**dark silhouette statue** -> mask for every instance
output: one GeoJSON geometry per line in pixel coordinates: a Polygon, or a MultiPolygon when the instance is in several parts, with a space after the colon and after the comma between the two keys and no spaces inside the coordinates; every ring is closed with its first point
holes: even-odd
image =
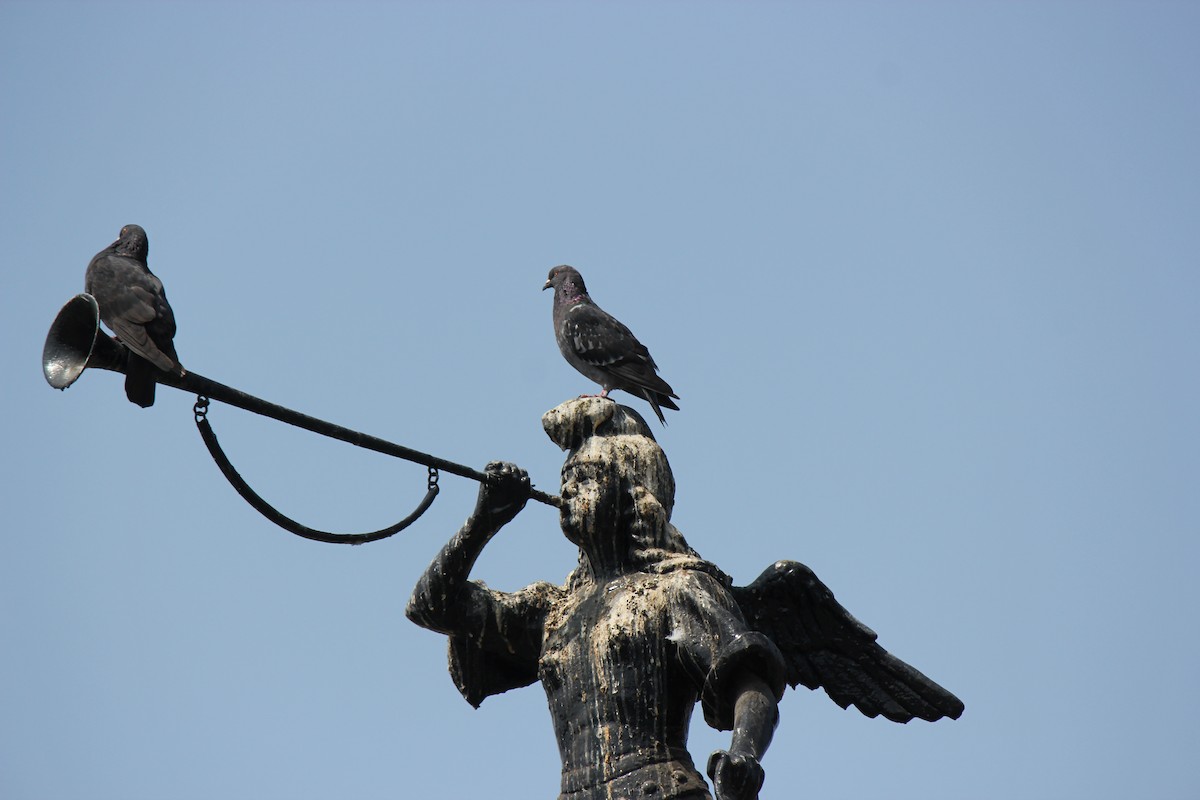
{"type": "Polygon", "coordinates": [[[540,581],[514,593],[498,592],[468,578],[474,563],[490,539],[525,506],[530,487],[528,476],[513,464],[489,463],[474,512],[420,578],[406,612],[416,624],[449,635],[450,675],[468,702],[477,707],[488,696],[540,681],[545,688],[562,758],[561,800],[711,798],[686,748],[691,712],[699,700],[707,724],[732,733],[729,749],[714,752],[706,765],[718,800],[756,799],[765,777],[760,762],[772,738],[785,684],[824,688],[835,703],[898,722],[960,716],[964,706],[957,698],[877,645],[875,634],[852,617],[808,568],[796,562],[778,561],[749,586],[738,587],[714,565],[700,558],[670,521],[675,483],[665,455],[638,413],[604,398],[579,398],[548,412],[542,420],[549,437],[570,453],[562,469],[561,524],[564,535],[579,547],[579,564],[561,587],[540,581]]]}

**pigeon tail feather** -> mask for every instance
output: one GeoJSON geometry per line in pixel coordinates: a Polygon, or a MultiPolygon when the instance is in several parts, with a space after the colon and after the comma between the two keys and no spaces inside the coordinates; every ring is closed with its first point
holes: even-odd
{"type": "Polygon", "coordinates": [[[152,407],[155,401],[156,385],[152,373],[155,368],[151,363],[138,356],[131,353],[126,368],[125,392],[128,400],[144,408],[152,407]]]}

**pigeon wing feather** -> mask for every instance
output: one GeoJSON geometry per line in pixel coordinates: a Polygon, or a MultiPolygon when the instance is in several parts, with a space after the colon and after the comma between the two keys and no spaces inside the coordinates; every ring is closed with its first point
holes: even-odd
{"type": "MultiPolygon", "coordinates": [[[[604,370],[616,378],[613,382],[614,387],[629,390],[648,389],[657,394],[676,397],[671,388],[656,372],[657,366],[646,347],[632,333],[628,327],[593,303],[582,303],[570,308],[564,319],[564,336],[573,353],[579,360],[592,367],[604,370]]],[[[668,400],[664,405],[673,407],[668,400]]]]}

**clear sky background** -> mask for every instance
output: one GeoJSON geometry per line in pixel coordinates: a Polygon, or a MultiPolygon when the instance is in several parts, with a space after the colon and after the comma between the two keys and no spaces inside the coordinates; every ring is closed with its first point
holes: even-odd
{"type": "MultiPolygon", "coordinates": [[[[82,288],[85,265],[128,222],[144,225],[179,323],[178,350],[187,368],[278,403],[472,466],[507,458],[554,492],[562,456],[539,428],[543,411],[594,387],[562,361],[553,342],[545,272],[564,261],[581,269],[596,300],[635,330],[683,399],[659,435],[680,484],[674,520],[696,548],[743,583],[779,557],[805,561],[890,648],[966,701],[962,720],[902,726],[839,709],[820,692],[787,692],[763,798],[1182,798],[1200,795],[1196,748],[1200,527],[1200,6],[1193,3],[53,3],[0,3],[0,179],[3,546],[0,567],[0,795],[14,800],[465,797],[553,798],[559,761],[540,686],[507,693],[471,710],[446,675],[444,638],[410,625],[402,611],[416,578],[473,507],[476,484],[447,474],[435,507],[407,533],[357,549],[309,542],[272,527],[225,484],[193,428],[190,396],[165,388],[149,411],[126,403],[117,374],[94,371],[60,395],[39,374],[42,337],[61,305],[82,288]]],[[[373,530],[407,514],[423,494],[424,469],[218,405],[210,416],[234,462],[263,495],[306,524],[344,531],[373,530]]],[[[474,575],[503,590],[564,577],[576,559],[550,508],[533,503],[487,550],[474,575]]],[[[696,718],[691,745],[698,763],[727,741],[696,718]]]]}

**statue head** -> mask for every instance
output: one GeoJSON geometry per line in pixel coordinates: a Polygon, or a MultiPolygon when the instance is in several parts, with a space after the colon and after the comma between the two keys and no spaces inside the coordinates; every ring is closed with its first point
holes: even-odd
{"type": "Polygon", "coordinates": [[[560,520],[564,534],[588,555],[614,558],[626,566],[642,569],[676,555],[696,556],[670,521],[676,484],[667,458],[643,418],[631,409],[604,398],[580,398],[563,404],[543,415],[543,425],[550,438],[569,453],[562,470],[562,499],[560,520]]]}

